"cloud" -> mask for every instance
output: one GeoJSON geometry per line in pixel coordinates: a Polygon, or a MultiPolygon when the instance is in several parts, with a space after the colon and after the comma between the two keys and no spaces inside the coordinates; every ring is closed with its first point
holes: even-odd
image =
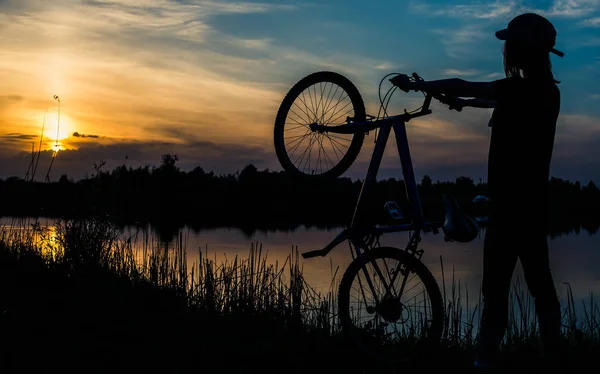
{"type": "Polygon", "coordinates": [[[408,8],[414,13],[425,14],[435,16],[441,16],[457,18],[486,19],[493,19],[502,18],[510,14],[514,13],[517,3],[516,1],[498,1],[490,3],[472,2],[473,3],[455,5],[427,4],[427,3],[411,1],[408,8]]]}
{"type": "Polygon", "coordinates": [[[469,24],[456,29],[442,29],[438,28],[430,30],[433,34],[441,35],[441,40],[447,54],[450,57],[458,59],[469,59],[480,55],[487,54],[486,48],[480,49],[474,46],[478,43],[489,38],[489,33],[485,31],[481,25],[469,24]]]}
{"type": "Polygon", "coordinates": [[[89,138],[99,138],[99,136],[98,135],[88,134],[80,134],[79,132],[75,132],[71,135],[74,137],[89,138]]]}
{"type": "Polygon", "coordinates": [[[0,112],[4,111],[17,104],[22,102],[24,99],[24,97],[20,95],[3,95],[5,96],[0,96],[0,112]]]}
{"type": "Polygon", "coordinates": [[[600,17],[597,17],[593,18],[589,18],[584,20],[579,23],[579,25],[586,27],[592,27],[596,28],[600,27],[600,17]]]}
{"type": "Polygon", "coordinates": [[[498,79],[504,77],[504,74],[496,72],[492,72],[494,73],[490,73],[483,76],[484,79],[498,79]]]}
{"type": "Polygon", "coordinates": [[[446,75],[455,76],[471,76],[478,75],[479,71],[471,69],[466,70],[452,69],[446,69],[444,70],[443,70],[442,74],[446,75]]]}
{"type": "MultiPolygon", "coordinates": [[[[250,163],[260,168],[276,168],[274,157],[271,150],[258,147],[239,144],[204,142],[200,141],[183,144],[176,144],[168,142],[156,142],[128,141],[104,145],[97,143],[80,144],[80,149],[59,151],[52,167],[51,176],[52,180],[57,180],[60,175],[65,174],[74,179],[79,179],[93,173],[93,165],[101,160],[106,161],[105,171],[124,164],[134,167],[147,165],[158,166],[161,155],[168,153],[177,154],[180,160],[178,165],[184,170],[190,170],[198,166],[208,171],[214,171],[218,174],[234,173],[250,163]]],[[[2,157],[5,162],[0,163],[0,178],[24,175],[31,161],[31,154],[26,152],[15,152],[7,153],[3,151],[2,157]]],[[[35,180],[43,180],[52,156],[52,151],[41,152],[38,170],[43,170],[43,173],[38,173],[35,180]]]]}
{"type": "Polygon", "coordinates": [[[426,3],[421,2],[411,1],[408,8],[414,13],[455,18],[477,20],[506,20],[519,14],[526,12],[534,12],[548,17],[577,18],[586,16],[600,9],[600,3],[596,0],[554,0],[548,8],[540,8],[524,5],[522,1],[511,0],[509,1],[497,1],[485,3],[478,1],[466,2],[462,4],[447,5],[426,3]]]}
{"type": "MultiPolygon", "coordinates": [[[[282,170],[270,145],[237,144],[202,140],[201,136],[188,129],[180,129],[168,126],[146,129],[155,132],[164,140],[152,141],[91,139],[78,137],[73,143],[78,149],[60,151],[54,163],[51,175],[53,181],[64,173],[76,179],[92,174],[94,161],[106,160],[105,169],[109,170],[124,163],[129,166],[158,165],[162,154],[169,153],[178,155],[183,170],[190,170],[197,166],[221,174],[234,173],[250,163],[255,164],[259,169],[282,170]]],[[[418,179],[427,174],[438,180],[451,180],[461,175],[485,179],[487,174],[487,157],[490,131],[487,124],[491,111],[466,108],[460,113],[449,111],[442,104],[432,103],[433,115],[413,120],[408,129],[412,157],[418,179]]],[[[597,171],[600,166],[600,159],[592,157],[600,146],[600,119],[586,116],[560,115],[557,132],[552,169],[553,176],[586,182],[591,179],[600,182],[597,178],[597,171]]],[[[0,140],[1,151],[0,178],[16,175],[24,175],[32,156],[27,152],[8,152],[4,144],[8,139],[3,136],[0,140]]],[[[346,175],[355,178],[363,178],[372,152],[373,142],[365,141],[361,154],[346,175]]],[[[394,146],[388,146],[379,177],[395,177],[402,175],[394,146]]],[[[41,156],[38,179],[43,179],[51,158],[51,151],[45,151],[41,156]]],[[[19,137],[23,134],[10,134],[14,137],[19,137]]]]}
{"type": "Polygon", "coordinates": [[[297,6],[249,2],[197,1],[166,1],[144,0],[122,1],[88,1],[84,2],[69,0],[52,2],[52,7],[47,2],[31,0],[18,6],[18,1],[8,1],[8,9],[16,10],[8,13],[11,21],[29,25],[32,33],[44,27],[47,37],[66,36],[75,32],[81,32],[85,35],[98,37],[113,30],[112,34],[121,39],[129,38],[132,33],[144,32],[147,37],[162,38],[166,35],[193,42],[202,42],[206,33],[212,29],[208,23],[211,17],[227,14],[249,14],[295,10],[297,6]]]}
{"type": "Polygon", "coordinates": [[[574,180],[586,181],[593,180],[597,183],[600,182],[596,173],[600,168],[600,158],[594,156],[600,148],[600,119],[598,118],[580,115],[569,115],[565,114],[560,116],[557,125],[557,131],[553,156],[553,175],[563,178],[574,180]]]}
{"type": "Polygon", "coordinates": [[[400,68],[402,67],[401,65],[388,62],[382,62],[374,66],[375,69],[380,70],[385,70],[387,71],[400,68]]]}
{"type": "Polygon", "coordinates": [[[4,135],[3,134],[2,138],[10,141],[29,140],[39,138],[39,135],[35,135],[16,133],[9,133],[4,135]]]}
{"type": "Polygon", "coordinates": [[[600,3],[596,0],[555,0],[549,10],[538,10],[540,14],[550,17],[569,17],[576,18],[588,15],[594,12],[600,8],[600,3]]]}
{"type": "Polygon", "coordinates": [[[599,162],[600,158],[589,156],[597,154],[597,151],[593,151],[593,147],[600,148],[600,119],[581,115],[565,114],[560,116],[557,125],[557,130],[555,144],[555,156],[572,161],[575,165],[592,161],[599,162]]]}
{"type": "Polygon", "coordinates": [[[593,47],[600,46],[600,37],[594,36],[590,36],[592,37],[585,37],[578,40],[573,43],[574,45],[582,47],[593,47]]]}
{"type": "MultiPolygon", "coordinates": [[[[290,13],[301,6],[240,2],[183,1],[126,1],[87,2],[65,1],[48,6],[45,2],[31,0],[0,22],[6,40],[29,40],[28,48],[24,48],[22,42],[7,43],[0,52],[0,68],[10,68],[14,72],[6,77],[22,77],[12,84],[27,92],[31,98],[59,93],[63,102],[63,111],[70,115],[79,133],[92,132],[99,136],[156,137],[151,133],[140,134],[137,129],[142,124],[145,129],[159,123],[170,122],[172,126],[194,126],[197,133],[213,132],[215,141],[223,141],[227,135],[238,141],[266,134],[273,121],[272,117],[286,92],[302,75],[317,70],[334,70],[356,78],[357,84],[369,82],[366,94],[373,93],[372,83],[381,70],[399,66],[382,59],[367,57],[341,50],[306,51],[290,43],[282,43],[276,37],[238,37],[228,34],[212,17],[227,15],[278,12],[290,13]],[[251,122],[243,131],[239,127],[251,122]],[[44,83],[41,93],[39,81],[44,83]],[[96,129],[101,124],[102,134],[96,129]]],[[[27,100],[24,104],[30,113],[23,113],[13,123],[28,121],[34,111],[43,111],[46,105],[27,100]]]]}
{"type": "MultiPolygon", "coordinates": [[[[576,19],[585,17],[589,18],[580,23],[589,27],[598,27],[598,18],[592,15],[600,9],[600,0],[555,0],[545,7],[536,7],[522,0],[512,0],[510,1],[467,1],[457,4],[450,4],[440,1],[421,2],[413,1],[409,2],[409,9],[412,13],[444,19],[444,23],[459,22],[455,27],[439,27],[431,31],[441,36],[441,41],[448,56],[457,59],[469,59],[476,58],[481,59],[495,54],[488,44],[480,43],[481,41],[491,39],[494,31],[502,27],[515,16],[527,12],[534,12],[550,18],[576,19]]],[[[582,41],[580,36],[574,44],[581,46],[598,46],[596,37],[586,38],[582,41]]]]}
{"type": "Polygon", "coordinates": [[[0,101],[11,102],[18,102],[23,100],[24,98],[23,96],[19,95],[3,95],[5,96],[0,96],[0,101]]]}

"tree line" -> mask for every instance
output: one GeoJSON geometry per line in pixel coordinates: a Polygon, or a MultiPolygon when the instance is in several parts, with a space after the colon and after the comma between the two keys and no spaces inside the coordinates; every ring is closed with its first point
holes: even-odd
{"type": "MultiPolygon", "coordinates": [[[[343,177],[325,183],[298,181],[282,171],[259,170],[252,164],[245,166],[239,173],[220,175],[206,171],[199,166],[190,171],[183,171],[177,165],[177,155],[167,154],[162,156],[160,166],[127,167],[123,165],[110,170],[102,170],[102,163],[95,166],[95,172],[89,177],[75,181],[64,175],[56,182],[34,182],[15,177],[0,181],[0,192],[4,198],[0,210],[1,216],[36,216],[72,218],[101,215],[123,224],[144,222],[159,226],[177,228],[186,225],[194,227],[221,226],[287,228],[303,224],[327,226],[348,225],[351,221],[363,181],[343,177]]],[[[592,181],[585,184],[552,178],[549,183],[551,226],[558,230],[584,229],[595,233],[600,225],[600,190],[592,181]]],[[[473,203],[474,196],[487,194],[487,183],[476,183],[469,177],[459,177],[454,181],[434,181],[426,175],[418,185],[424,212],[427,218],[432,220],[443,219],[442,194],[449,194],[455,197],[463,208],[472,215],[485,215],[485,205],[473,203]]],[[[404,212],[408,212],[404,182],[395,178],[376,181],[366,213],[376,223],[387,223],[391,221],[383,207],[386,201],[395,200],[404,212]]]]}

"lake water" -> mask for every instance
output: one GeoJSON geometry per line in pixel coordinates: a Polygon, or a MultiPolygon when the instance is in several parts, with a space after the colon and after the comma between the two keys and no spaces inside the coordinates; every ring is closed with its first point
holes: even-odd
{"type": "MultiPolygon", "coordinates": [[[[214,228],[196,231],[186,228],[182,230],[184,245],[187,250],[188,264],[198,260],[200,250],[219,263],[227,259],[232,260],[236,255],[242,259],[247,258],[252,244],[260,243],[269,263],[283,264],[296,247],[300,253],[321,248],[330,242],[342,229],[321,229],[302,227],[292,231],[256,231],[252,235],[235,228],[214,228]]],[[[581,300],[589,301],[590,292],[597,295],[600,291],[600,235],[581,231],[549,237],[550,263],[561,302],[565,305],[567,294],[567,283],[571,286],[576,302],[581,306],[581,300]]],[[[482,275],[483,244],[484,230],[482,230],[480,237],[469,243],[446,243],[442,235],[424,234],[421,248],[425,251],[422,260],[433,273],[441,288],[443,283],[440,257],[443,262],[447,292],[453,277],[460,282],[462,292],[468,290],[472,304],[477,302],[482,275]]],[[[310,286],[320,292],[327,292],[332,282],[332,273],[339,267],[337,278],[340,279],[343,272],[352,260],[348,244],[342,243],[325,258],[299,259],[306,280],[310,286]]],[[[381,239],[381,245],[402,248],[407,244],[408,233],[394,233],[385,235],[381,239]]],[[[518,263],[513,280],[522,279],[522,267],[518,263]]],[[[10,227],[13,220],[5,217],[0,219],[0,226],[10,227]]],[[[126,227],[123,236],[128,236],[138,231],[136,227],[126,227]]],[[[41,219],[41,224],[51,227],[54,221],[49,219],[41,219]]],[[[138,245],[143,245],[141,238],[138,245]]]]}

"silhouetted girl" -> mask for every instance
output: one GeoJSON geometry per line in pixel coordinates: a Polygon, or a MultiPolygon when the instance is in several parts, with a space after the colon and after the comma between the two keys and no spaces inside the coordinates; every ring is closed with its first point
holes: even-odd
{"type": "Polygon", "coordinates": [[[417,90],[457,97],[455,106],[467,106],[495,108],[489,124],[492,128],[488,162],[488,184],[491,203],[490,223],[486,233],[484,247],[484,269],[482,289],[484,305],[478,341],[476,367],[490,367],[504,335],[508,317],[508,296],[516,260],[520,259],[528,287],[535,301],[543,347],[546,352],[556,351],[560,330],[560,307],[549,265],[546,226],[548,199],[547,191],[556,124],[560,108],[560,93],[551,69],[550,52],[562,57],[563,53],[555,49],[556,30],[548,20],[536,14],[528,13],[513,18],[506,29],[496,32],[497,39],[504,40],[504,66],[506,78],[490,82],[470,82],[459,79],[449,79],[427,82],[413,82],[405,75],[396,76],[391,81],[404,91],[417,90]],[[475,99],[467,100],[460,97],[470,97],[475,99]]]}

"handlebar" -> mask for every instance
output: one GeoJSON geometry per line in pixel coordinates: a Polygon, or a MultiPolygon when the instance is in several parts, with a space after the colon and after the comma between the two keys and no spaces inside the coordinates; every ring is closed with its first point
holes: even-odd
{"type": "MultiPolygon", "coordinates": [[[[449,106],[449,110],[456,110],[461,112],[463,107],[459,104],[460,98],[453,97],[442,94],[435,94],[431,92],[425,92],[426,96],[422,109],[423,112],[429,110],[430,103],[432,98],[434,98],[444,104],[449,106]]],[[[414,71],[411,75],[415,81],[423,81],[425,80],[414,71]]]]}
{"type": "MultiPolygon", "coordinates": [[[[341,134],[353,134],[359,132],[368,132],[381,127],[384,122],[394,121],[399,120],[407,122],[411,119],[427,115],[432,113],[430,105],[433,98],[447,105],[452,110],[462,111],[463,106],[458,103],[463,99],[448,96],[441,94],[435,94],[431,92],[425,92],[425,98],[422,107],[417,111],[407,112],[397,115],[390,116],[382,119],[371,120],[375,117],[362,121],[356,121],[351,117],[347,117],[347,123],[337,126],[331,126],[315,123],[311,123],[309,126],[312,131],[323,132],[329,132],[341,134]]],[[[424,81],[416,72],[411,75],[416,81],[424,81]]]]}

